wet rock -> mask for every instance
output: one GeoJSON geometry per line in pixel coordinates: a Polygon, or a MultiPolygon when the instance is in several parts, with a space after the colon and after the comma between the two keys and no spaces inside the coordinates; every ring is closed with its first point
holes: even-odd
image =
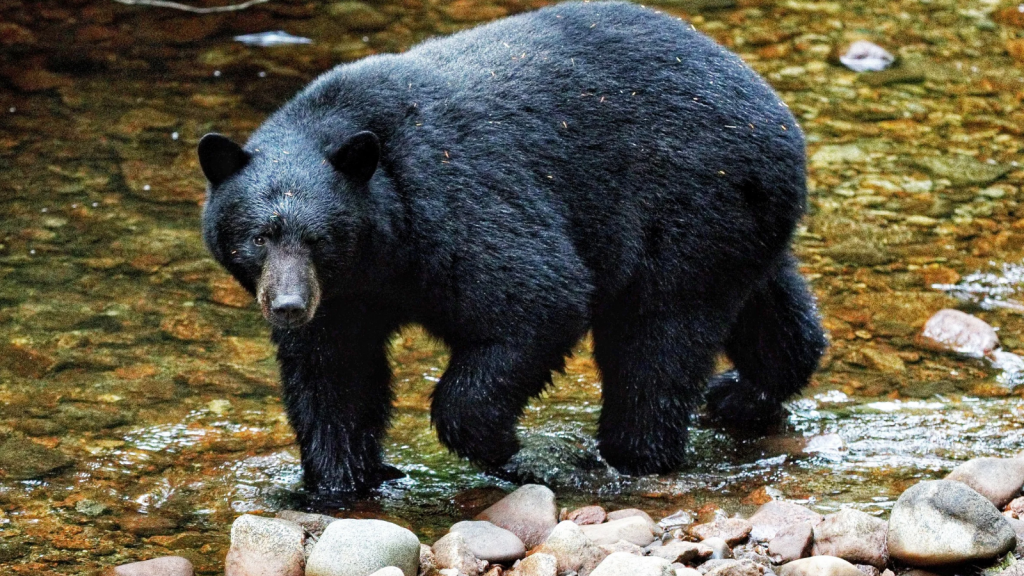
{"type": "Polygon", "coordinates": [[[147,130],[169,131],[177,125],[179,120],[174,116],[152,108],[138,108],[125,113],[112,128],[123,136],[135,136],[147,130]]]}
{"type": "Polygon", "coordinates": [[[280,519],[266,518],[245,514],[235,519],[231,529],[231,545],[225,560],[225,576],[256,576],[271,575],[280,576],[303,576],[304,560],[304,531],[298,524],[280,519]]]}
{"type": "Polygon", "coordinates": [[[64,427],[51,420],[42,418],[29,418],[20,420],[15,423],[15,428],[30,436],[51,436],[60,434],[66,431],[64,427]]]}
{"type": "Polygon", "coordinates": [[[297,524],[314,537],[319,538],[328,525],[338,520],[337,518],[320,514],[311,513],[289,510],[284,510],[276,513],[275,516],[280,519],[297,524]]]}
{"type": "Polygon", "coordinates": [[[717,560],[733,558],[733,551],[727,542],[723,539],[719,537],[712,537],[704,540],[700,543],[710,548],[712,552],[710,558],[717,560]]]}
{"type": "Polygon", "coordinates": [[[0,540],[0,563],[7,563],[21,558],[29,553],[29,547],[21,542],[15,541],[12,539],[7,539],[3,540],[0,540]]]}
{"type": "Polygon", "coordinates": [[[509,572],[510,576],[555,576],[558,574],[557,567],[557,561],[553,555],[542,553],[534,553],[516,564],[514,568],[509,572]]]}
{"type": "Polygon", "coordinates": [[[48,448],[30,440],[19,436],[12,436],[0,442],[0,477],[10,481],[16,481],[40,478],[56,473],[73,464],[73,460],[57,449],[48,448]]]}
{"type": "Polygon", "coordinates": [[[746,539],[752,530],[752,525],[749,520],[737,518],[719,519],[711,523],[692,526],[686,531],[693,536],[702,540],[715,537],[723,539],[731,546],[739,543],[746,539]]]}
{"type": "Polygon", "coordinates": [[[544,486],[536,485],[524,485],[485,510],[476,517],[477,520],[486,520],[515,534],[528,549],[532,549],[544,541],[556,525],[558,512],[553,491],[544,486]]]}
{"type": "Polygon", "coordinates": [[[28,29],[13,23],[7,22],[0,22],[0,45],[8,46],[21,45],[33,45],[36,41],[36,36],[28,29]]]}
{"type": "Polygon", "coordinates": [[[94,407],[71,404],[61,404],[54,419],[58,424],[71,430],[94,432],[131,424],[135,417],[134,413],[122,409],[94,407]]]}
{"type": "Polygon", "coordinates": [[[102,503],[87,499],[79,500],[75,505],[75,510],[84,515],[92,518],[100,516],[109,511],[108,507],[102,503]]]}
{"type": "Polygon", "coordinates": [[[26,378],[41,378],[56,366],[56,359],[39,351],[27,346],[11,344],[12,345],[0,344],[0,367],[8,369],[17,375],[26,378]]]}
{"type": "Polygon", "coordinates": [[[860,40],[852,43],[839,57],[840,62],[849,69],[856,72],[881,71],[889,67],[895,60],[894,56],[883,48],[871,42],[860,40]]]}
{"type": "Polygon", "coordinates": [[[479,576],[486,568],[486,562],[477,558],[472,551],[463,534],[453,531],[438,540],[432,547],[435,562],[440,569],[451,569],[456,570],[458,574],[468,576],[479,576]]]}
{"type": "Polygon", "coordinates": [[[997,180],[1012,170],[1012,166],[1006,165],[983,163],[972,156],[960,155],[951,156],[932,156],[916,157],[911,161],[912,165],[925,171],[935,178],[944,178],[949,180],[954,187],[977,186],[985,186],[997,180]]]}
{"type": "Polygon", "coordinates": [[[976,458],[958,466],[944,479],[949,480],[963,482],[987,498],[997,507],[1001,509],[1016,497],[1020,495],[1024,482],[1024,460],[1014,459],[988,458],[976,458]]]}
{"type": "Polygon", "coordinates": [[[193,564],[185,558],[177,556],[169,556],[117,566],[104,573],[110,576],[194,576],[193,564]]]}
{"type": "Polygon", "coordinates": [[[597,545],[612,544],[620,540],[624,540],[640,546],[645,546],[654,541],[654,535],[647,520],[636,516],[632,516],[596,525],[587,525],[579,527],[583,533],[597,545]]]}
{"type": "Polygon", "coordinates": [[[887,525],[883,520],[854,509],[843,509],[836,513],[825,516],[824,520],[813,528],[814,539],[813,556],[835,556],[856,564],[866,564],[881,568],[886,567],[888,556],[886,543],[887,525]]]}
{"type": "Polygon", "coordinates": [[[148,514],[130,514],[119,518],[115,521],[121,530],[137,536],[144,537],[160,535],[173,533],[177,527],[177,522],[169,518],[161,516],[148,514]]]}
{"type": "Polygon", "coordinates": [[[500,6],[484,4],[480,2],[472,0],[456,0],[445,5],[442,9],[447,17],[456,22],[468,23],[477,22],[484,22],[500,18],[508,14],[508,10],[500,6]]]}
{"type": "Polygon", "coordinates": [[[676,576],[670,562],[662,558],[637,556],[627,553],[619,552],[610,555],[601,562],[590,576],[676,576]]]}
{"type": "Polygon", "coordinates": [[[842,559],[828,556],[815,556],[788,563],[776,569],[778,576],[865,576],[854,565],[842,559]]]}
{"type": "Polygon", "coordinates": [[[607,517],[606,511],[600,506],[587,506],[572,511],[564,518],[573,522],[579,525],[599,524],[605,521],[607,517]]]}
{"type": "Polygon", "coordinates": [[[328,525],[307,559],[305,576],[363,576],[389,566],[395,566],[401,569],[406,576],[416,576],[420,554],[420,543],[411,531],[389,522],[367,519],[340,519],[328,525]]]}
{"type": "Polygon", "coordinates": [[[686,527],[693,524],[695,521],[695,515],[690,511],[679,510],[660,520],[658,524],[665,531],[669,531],[686,527]]]}
{"type": "Polygon", "coordinates": [[[863,266],[873,266],[887,264],[897,258],[887,246],[861,238],[851,238],[824,249],[821,253],[839,262],[863,266]]]}
{"type": "Polygon", "coordinates": [[[823,145],[816,150],[810,158],[810,162],[812,166],[821,167],[826,167],[833,164],[852,163],[860,163],[867,162],[870,158],[868,154],[861,148],[854,144],[845,144],[841,145],[823,145]]]}
{"type": "Polygon", "coordinates": [[[807,522],[814,526],[823,520],[823,516],[803,506],[785,501],[778,500],[763,504],[749,520],[752,526],[750,538],[761,541],[768,541],[775,537],[776,533],[784,527],[801,522],[807,522]]]}
{"type": "Polygon", "coordinates": [[[653,544],[646,549],[650,556],[663,558],[673,563],[691,564],[696,560],[705,560],[711,558],[714,552],[713,548],[704,543],[696,543],[677,540],[672,540],[661,545],[653,544]]]}
{"type": "Polygon", "coordinates": [[[943,309],[933,315],[926,323],[918,339],[920,345],[942,351],[950,351],[973,357],[983,357],[999,346],[999,339],[994,329],[983,320],[954,309],[943,309]]]}
{"type": "Polygon", "coordinates": [[[789,525],[779,530],[769,543],[769,551],[772,556],[777,558],[779,563],[786,563],[810,556],[813,542],[813,528],[808,521],[789,525]]]}
{"type": "Polygon", "coordinates": [[[575,572],[583,576],[589,574],[608,554],[587,537],[579,525],[567,520],[560,523],[552,530],[545,542],[535,551],[553,556],[556,560],[559,573],[570,572],[575,572]]]}
{"type": "Polygon", "coordinates": [[[654,535],[659,536],[663,533],[663,529],[653,520],[649,514],[642,510],[634,508],[630,508],[628,509],[623,509],[610,512],[607,513],[607,520],[611,521],[618,520],[625,518],[635,517],[639,517],[647,521],[654,535]]]}
{"type": "Polygon", "coordinates": [[[32,63],[26,62],[21,65],[0,67],[0,76],[4,77],[19,90],[23,92],[40,92],[69,86],[74,83],[67,77],[48,71],[42,67],[42,62],[32,63]]]}
{"type": "Polygon", "coordinates": [[[765,572],[765,568],[759,564],[752,561],[744,559],[745,560],[712,560],[702,565],[701,569],[705,576],[762,576],[765,572]]]}
{"type": "Polygon", "coordinates": [[[385,14],[362,2],[350,1],[332,3],[327,9],[328,13],[332,16],[343,26],[349,30],[361,32],[370,32],[383,30],[391,23],[392,18],[385,14]]]}
{"type": "Polygon", "coordinates": [[[519,538],[511,532],[486,521],[463,521],[455,524],[450,528],[450,532],[457,532],[462,535],[474,556],[479,559],[494,563],[510,563],[525,556],[525,546],[519,538]]]}
{"type": "Polygon", "coordinates": [[[596,443],[592,438],[572,435],[554,435],[541,433],[529,435],[523,439],[521,448],[501,470],[501,474],[506,478],[525,484],[540,484],[557,487],[569,487],[577,490],[604,486],[618,477],[618,473],[609,467],[600,457],[596,448],[596,443]]]}
{"type": "Polygon", "coordinates": [[[920,482],[904,492],[893,507],[889,522],[888,550],[891,558],[915,566],[926,567],[989,560],[1016,548],[1016,536],[1008,522],[988,500],[964,484],[946,480],[920,482]]]}

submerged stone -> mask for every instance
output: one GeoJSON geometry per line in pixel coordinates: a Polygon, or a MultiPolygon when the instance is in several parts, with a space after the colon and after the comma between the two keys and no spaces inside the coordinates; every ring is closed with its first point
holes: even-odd
{"type": "Polygon", "coordinates": [[[22,437],[12,436],[0,443],[0,474],[4,479],[16,481],[40,478],[57,472],[73,463],[72,459],[59,450],[48,448],[22,437]]]}

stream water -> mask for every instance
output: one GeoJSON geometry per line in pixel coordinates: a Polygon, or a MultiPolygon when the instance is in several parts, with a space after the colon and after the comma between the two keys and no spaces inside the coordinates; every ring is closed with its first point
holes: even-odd
{"type": "MultiPolygon", "coordinates": [[[[198,232],[204,183],[193,151],[200,136],[214,130],[242,139],[301,86],[335,64],[378,52],[403,50],[418,41],[545,4],[542,0],[381,0],[370,3],[273,0],[240,11],[204,15],[104,0],[0,1],[0,429],[0,566],[5,574],[71,574],[171,553],[190,557],[201,575],[221,572],[232,520],[240,513],[305,506],[294,440],[283,413],[268,330],[250,298],[207,256],[198,232]],[[276,36],[235,37],[281,30],[276,36]]],[[[978,456],[1008,456],[1024,449],[1022,389],[986,362],[933,352],[914,343],[924,321],[939,308],[958,307],[998,327],[1004,350],[1023,352],[1024,171],[1019,166],[1024,120],[1024,11],[1014,4],[980,0],[880,1],[665,0],[656,7],[681,16],[738,53],[774,85],[804,125],[810,154],[811,209],[794,245],[819,302],[833,345],[782,432],[765,438],[737,439],[697,424],[689,469],[671,476],[611,481],[558,491],[561,505],[639,506],[656,516],[680,509],[748,513],[767,498],[782,497],[825,511],[849,505],[884,516],[902,489],[922,479],[941,477],[959,461],[978,456]],[[885,72],[854,74],[835,60],[845,45],[861,39],[877,42],[899,57],[885,72]]],[[[338,515],[385,517],[412,527],[427,543],[512,487],[445,453],[429,427],[428,396],[446,362],[446,351],[412,326],[392,341],[399,407],[386,447],[388,458],[407,474],[374,497],[330,510],[338,515]]],[[[584,341],[548,393],[530,405],[521,430],[534,438],[584,438],[593,433],[600,405],[600,378],[584,341]]]]}

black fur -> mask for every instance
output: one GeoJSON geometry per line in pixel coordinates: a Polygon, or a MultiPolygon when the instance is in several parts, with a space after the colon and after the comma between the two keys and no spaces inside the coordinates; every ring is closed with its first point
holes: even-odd
{"type": "Polygon", "coordinates": [[[777,413],[782,401],[805,385],[823,350],[824,340],[811,299],[788,254],[788,241],[806,203],[803,135],[782,101],[742,61],[677,19],[626,3],[565,3],[422,44],[405,54],[376,56],[336,68],[312,83],[253,134],[241,156],[216,139],[201,164],[212,181],[204,218],[204,237],[215,257],[251,291],[259,292],[279,253],[315,271],[322,303],[302,301],[313,320],[295,328],[262,302],[274,329],[289,417],[298,435],[307,484],[322,490],[360,490],[380,480],[380,447],[393,401],[385,346],[389,335],[405,323],[418,322],[451,346],[451,362],[433,394],[432,417],[442,443],[485,468],[501,465],[519,449],[513,428],[527,402],[543,389],[577,340],[591,327],[606,396],[599,429],[600,451],[613,466],[630,473],[668,472],[682,463],[689,413],[697,406],[719,351],[728,350],[741,376],[717,379],[711,411],[725,420],[777,413]]]}

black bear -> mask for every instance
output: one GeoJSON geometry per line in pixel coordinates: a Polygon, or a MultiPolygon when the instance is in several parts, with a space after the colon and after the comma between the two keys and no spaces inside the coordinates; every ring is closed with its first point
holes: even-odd
{"type": "Polygon", "coordinates": [[[337,67],[314,81],[264,123],[243,147],[216,133],[204,136],[197,151],[209,185],[203,221],[205,241],[217,260],[255,296],[273,327],[288,414],[299,442],[306,486],[319,491],[363,490],[387,474],[380,448],[393,403],[386,342],[402,324],[419,323],[451,347],[450,363],[432,395],[432,423],[445,446],[486,469],[500,466],[518,451],[515,425],[529,399],[541,393],[579,338],[591,329],[604,389],[597,443],[609,464],[628,474],[665,473],[683,464],[690,413],[701,403],[710,377],[708,411],[725,423],[758,430],[779,417],[782,402],[808,383],[826,344],[813,301],[787,247],[806,203],[803,135],[789,111],[767,84],[738,58],[680,20],[627,2],[562,3],[422,44],[401,55],[379,55],[337,67]],[[736,370],[711,378],[717,353],[728,354],[736,370]]]}

